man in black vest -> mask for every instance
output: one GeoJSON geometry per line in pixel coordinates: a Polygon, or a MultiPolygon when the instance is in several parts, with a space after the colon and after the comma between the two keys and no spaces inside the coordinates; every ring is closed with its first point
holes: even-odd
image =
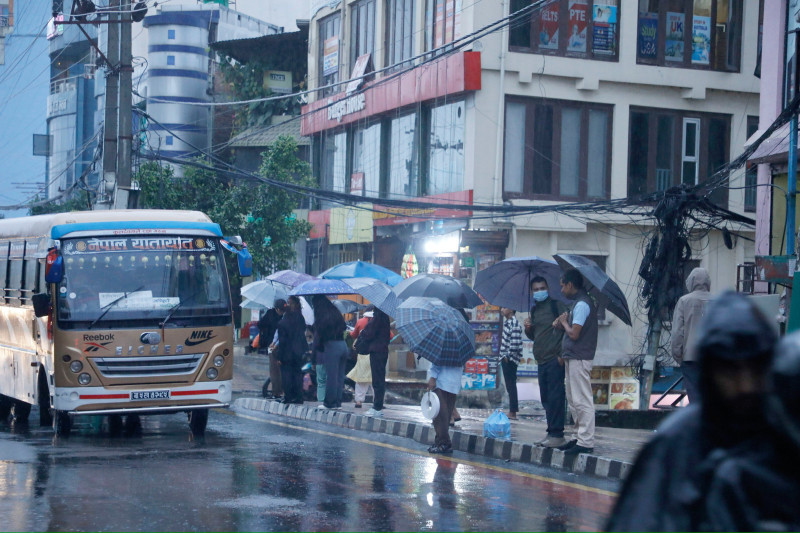
{"type": "Polygon", "coordinates": [[[553,323],[553,327],[563,329],[565,333],[562,343],[562,357],[565,363],[567,401],[576,427],[576,439],[560,447],[568,455],[594,452],[595,414],[590,376],[597,345],[598,329],[597,309],[592,299],[583,288],[583,278],[579,271],[571,269],[565,272],[561,279],[561,290],[566,297],[575,300],[570,312],[561,314],[553,323]]]}
{"type": "Polygon", "coordinates": [[[538,379],[541,401],[546,413],[547,429],[545,437],[535,443],[547,447],[558,447],[566,444],[564,437],[565,407],[565,379],[564,362],[561,357],[563,329],[553,327],[553,321],[566,311],[566,306],[549,295],[549,288],[545,278],[539,276],[532,278],[530,288],[535,303],[530,310],[530,317],[524,321],[524,330],[527,337],[534,342],[533,352],[538,368],[538,379]]]}

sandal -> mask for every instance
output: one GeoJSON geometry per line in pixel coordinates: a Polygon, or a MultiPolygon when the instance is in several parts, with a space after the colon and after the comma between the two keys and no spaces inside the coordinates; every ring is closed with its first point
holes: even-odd
{"type": "Polygon", "coordinates": [[[362,408],[362,404],[361,402],[357,402],[354,404],[354,408],[362,408]]]}
{"type": "Polygon", "coordinates": [[[428,453],[441,454],[448,454],[453,452],[453,447],[441,444],[439,445],[435,445],[428,448],[428,453]]]}

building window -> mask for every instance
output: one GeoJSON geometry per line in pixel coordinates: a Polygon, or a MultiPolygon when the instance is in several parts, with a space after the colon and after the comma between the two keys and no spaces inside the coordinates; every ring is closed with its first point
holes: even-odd
{"type": "Polygon", "coordinates": [[[172,146],[174,143],[174,137],[172,136],[166,136],[165,139],[165,144],[169,146],[172,146]]]}
{"type": "MultiPolygon", "coordinates": [[[[632,108],[630,116],[629,143],[629,196],[637,196],[664,190],[682,183],[692,186],[704,181],[728,161],[730,127],[730,117],[725,115],[700,114],[667,110],[632,108]]],[[[721,205],[727,206],[727,193],[725,188],[719,188],[711,198],[721,205]]]]}
{"type": "Polygon", "coordinates": [[[514,98],[506,102],[504,169],[504,191],[506,197],[529,198],[534,197],[574,199],[608,198],[611,157],[611,106],[583,104],[575,102],[514,98]]]}
{"type": "Polygon", "coordinates": [[[403,62],[414,56],[414,24],[415,0],[388,0],[387,25],[386,65],[394,65],[398,68],[403,68],[403,62]]]}
{"type": "MultiPolygon", "coordinates": [[[[318,86],[325,86],[337,83],[339,82],[339,58],[341,15],[336,13],[318,21],[319,37],[318,86]]],[[[323,90],[322,94],[327,95],[338,91],[340,87],[334,87],[323,90]]]]}
{"type": "Polygon", "coordinates": [[[418,185],[420,134],[418,113],[413,113],[393,119],[390,123],[388,183],[386,187],[388,198],[401,198],[415,197],[419,195],[419,183],[418,185]]]}
{"type": "Polygon", "coordinates": [[[167,65],[174,66],[175,64],[175,56],[171,55],[168,55],[167,58],[167,65]]]}
{"type": "Polygon", "coordinates": [[[323,135],[320,157],[320,184],[322,189],[331,191],[342,192],[347,192],[346,185],[347,153],[347,136],[345,132],[323,135]]]}
{"type": "Polygon", "coordinates": [[[644,64],[738,72],[740,67],[741,35],[743,0],[639,0],[637,43],[637,63],[644,64]]]}
{"type": "Polygon", "coordinates": [[[465,105],[463,101],[441,105],[430,110],[430,129],[428,151],[427,181],[425,188],[425,195],[434,195],[451,192],[461,191],[463,187],[465,159],[464,154],[465,120],[465,105]]]}
{"type": "MultiPolygon", "coordinates": [[[[551,0],[538,7],[533,9],[509,29],[509,50],[600,60],[618,60],[620,6],[617,0],[551,0]]],[[[530,4],[532,0],[512,0],[511,9],[515,12],[530,4]]]]}
{"type": "Polygon", "coordinates": [[[375,13],[376,7],[375,0],[360,0],[351,7],[350,60],[351,66],[355,64],[355,60],[362,55],[374,53],[375,35],[375,13]]]}
{"type": "Polygon", "coordinates": [[[443,46],[452,42],[461,36],[461,22],[462,0],[426,0],[426,50],[432,50],[443,46]]]}
{"type": "Polygon", "coordinates": [[[381,146],[381,123],[376,123],[369,126],[355,128],[352,132],[353,137],[352,156],[352,170],[350,182],[350,193],[373,197],[378,197],[380,193],[380,168],[381,146]]]}
{"type": "MultiPolygon", "coordinates": [[[[758,166],[748,162],[745,177],[744,202],[744,210],[747,212],[755,212],[757,203],[758,166]]],[[[755,116],[748,116],[746,127],[748,141],[757,132],[758,128],[759,118],[755,116]]]]}
{"type": "Polygon", "coordinates": [[[176,38],[176,34],[175,29],[168,29],[168,33],[167,37],[169,40],[173,40],[176,38]]]}

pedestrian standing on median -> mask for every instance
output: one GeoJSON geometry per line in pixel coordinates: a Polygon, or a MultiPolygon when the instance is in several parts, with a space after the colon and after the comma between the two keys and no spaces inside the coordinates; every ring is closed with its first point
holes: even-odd
{"type": "Polygon", "coordinates": [[[506,388],[509,396],[509,413],[508,418],[512,420],[517,420],[517,414],[519,410],[517,388],[517,368],[521,358],[522,352],[522,338],[521,340],[522,329],[515,315],[515,311],[505,307],[500,309],[504,320],[500,349],[501,365],[506,388]]]}
{"type": "Polygon", "coordinates": [[[361,408],[366,397],[372,388],[372,374],[370,364],[370,356],[366,344],[359,341],[360,334],[373,315],[375,311],[367,311],[361,319],[359,319],[353,331],[348,334],[355,339],[353,348],[357,355],[357,361],[355,366],[346,376],[355,383],[354,394],[354,408],[361,408]]]}
{"type": "Polygon", "coordinates": [[[698,401],[698,369],[695,351],[695,332],[704,315],[707,304],[713,298],[710,292],[710,276],[705,268],[693,268],[686,281],[686,287],[690,292],[679,299],[674,309],[672,324],[671,349],[673,358],[681,367],[684,385],[690,402],[698,401]]]}
{"type": "Polygon", "coordinates": [[[307,343],[305,335],[306,324],[301,312],[301,304],[299,298],[295,296],[289,296],[287,304],[287,309],[277,327],[278,344],[272,348],[280,365],[282,381],[285,393],[284,403],[303,404],[302,377],[301,368],[303,364],[303,357],[307,348],[307,343]]]}
{"type": "MultiPolygon", "coordinates": [[[[709,518],[707,506],[715,475],[726,476],[725,460],[753,444],[763,444],[772,437],[765,408],[768,398],[768,375],[778,337],[769,321],[745,295],[729,291],[709,303],[706,314],[699,327],[696,346],[699,369],[699,401],[677,411],[660,425],[652,438],[640,452],[624,483],[606,528],[610,531],[702,531],[709,518]]],[[[763,524],[774,528],[779,524],[763,524]]]]}
{"type": "Polygon", "coordinates": [[[566,444],[564,437],[565,409],[566,398],[564,361],[561,357],[564,330],[553,326],[554,321],[567,310],[566,306],[549,295],[549,287],[545,278],[536,275],[531,281],[530,287],[534,302],[529,317],[525,321],[525,335],[534,342],[533,352],[538,368],[538,379],[541,401],[545,411],[547,425],[546,436],[535,443],[547,447],[558,447],[566,444]]]}
{"type": "Polygon", "coordinates": [[[345,366],[346,361],[349,356],[349,350],[344,340],[344,334],[346,327],[342,314],[331,302],[326,296],[317,294],[313,297],[315,340],[314,346],[317,356],[317,362],[322,361],[327,378],[323,403],[326,408],[333,409],[341,408],[342,395],[344,386],[345,366]]]}
{"type": "Polygon", "coordinates": [[[268,385],[271,384],[271,397],[277,399],[283,395],[283,391],[280,367],[274,351],[270,351],[269,347],[273,343],[273,339],[279,323],[286,309],[286,301],[283,299],[276,299],[273,304],[273,308],[266,310],[259,320],[257,325],[259,332],[259,342],[260,346],[265,347],[269,354],[269,383],[266,382],[262,388],[262,395],[266,398],[270,397],[270,393],[268,393],[268,385]]]}
{"type": "Polygon", "coordinates": [[[366,416],[382,417],[386,387],[385,384],[386,368],[388,360],[388,346],[391,338],[390,321],[389,316],[376,307],[373,312],[374,314],[362,331],[359,337],[359,351],[364,350],[369,353],[369,357],[372,379],[372,385],[374,398],[372,408],[366,412],[366,416]],[[361,348],[362,344],[366,348],[361,348]]]}
{"type": "Polygon", "coordinates": [[[428,452],[445,454],[452,453],[452,444],[449,433],[450,421],[457,397],[461,387],[461,378],[464,368],[460,366],[440,366],[432,363],[427,373],[428,377],[427,388],[438,396],[440,405],[439,412],[433,420],[435,435],[434,444],[428,448],[428,452]]]}
{"type": "Polygon", "coordinates": [[[577,269],[568,269],[561,278],[561,292],[568,298],[576,300],[569,313],[562,313],[553,323],[553,327],[563,329],[562,355],[565,365],[567,401],[576,427],[576,438],[558,448],[565,451],[565,455],[574,455],[594,452],[595,412],[590,377],[596,350],[598,334],[598,322],[596,305],[583,286],[583,277],[577,269]]]}

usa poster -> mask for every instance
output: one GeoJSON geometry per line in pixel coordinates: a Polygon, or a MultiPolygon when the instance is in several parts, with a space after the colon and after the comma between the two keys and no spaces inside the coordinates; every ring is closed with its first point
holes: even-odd
{"type": "Polygon", "coordinates": [[[567,50],[571,52],[580,52],[585,53],[587,45],[587,17],[588,5],[586,1],[582,0],[570,0],[569,5],[569,38],[567,44],[567,50]]]}

